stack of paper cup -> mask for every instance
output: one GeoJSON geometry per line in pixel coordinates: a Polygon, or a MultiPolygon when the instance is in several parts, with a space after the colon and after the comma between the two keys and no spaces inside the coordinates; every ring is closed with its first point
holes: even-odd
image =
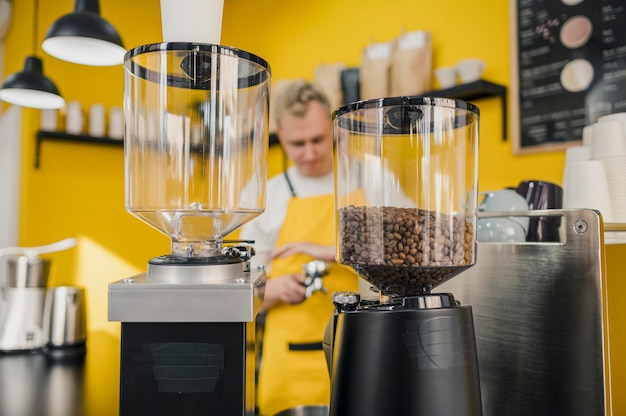
{"type": "MultiPolygon", "coordinates": [[[[572,206],[573,202],[570,199],[570,194],[578,192],[576,188],[576,182],[572,183],[571,177],[574,162],[587,161],[591,159],[591,150],[590,146],[581,146],[568,147],[566,150],[564,170],[562,182],[563,194],[563,208],[582,208],[572,206]]],[[[574,196],[574,200],[577,200],[577,196],[574,196]]]]}
{"type": "Polygon", "coordinates": [[[583,146],[585,146],[589,147],[591,143],[591,141],[593,125],[588,125],[583,127],[582,142],[583,146]]]}
{"type": "Polygon", "coordinates": [[[604,166],[610,196],[613,215],[613,221],[620,223],[626,222],[626,113],[619,113],[608,116],[601,117],[597,123],[593,124],[591,143],[591,159],[602,162],[604,166]]]}
{"type": "Polygon", "coordinates": [[[621,123],[624,130],[625,132],[626,130],[626,112],[621,112],[619,113],[615,113],[602,116],[598,118],[598,123],[602,123],[610,121],[613,121],[621,123]]]}
{"type": "Polygon", "coordinates": [[[613,216],[612,203],[606,174],[603,162],[598,160],[582,160],[571,162],[568,171],[568,182],[570,189],[567,193],[566,208],[588,208],[600,211],[604,222],[613,222],[613,216]]]}

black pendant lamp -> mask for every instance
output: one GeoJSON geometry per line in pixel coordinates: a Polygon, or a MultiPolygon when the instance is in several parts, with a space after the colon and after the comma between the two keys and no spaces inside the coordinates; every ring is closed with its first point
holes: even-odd
{"type": "Polygon", "coordinates": [[[78,64],[94,66],[111,66],[123,63],[123,58],[126,52],[121,39],[115,28],[108,22],[100,16],[99,0],[76,0],[73,12],[63,16],[54,22],[48,31],[42,45],[43,50],[49,54],[59,59],[78,64]]]}
{"type": "Polygon", "coordinates": [[[41,59],[34,55],[37,43],[37,30],[38,0],[35,3],[33,32],[33,55],[26,57],[23,70],[6,78],[0,89],[0,100],[13,104],[21,106],[42,109],[52,109],[61,108],[65,102],[54,83],[43,74],[43,65],[41,59]]]}

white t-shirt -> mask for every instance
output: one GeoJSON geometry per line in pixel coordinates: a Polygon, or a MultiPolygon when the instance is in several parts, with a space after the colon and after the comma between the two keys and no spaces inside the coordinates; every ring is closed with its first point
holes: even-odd
{"type": "MultiPolygon", "coordinates": [[[[283,172],[269,179],[266,185],[266,211],[242,227],[239,237],[242,240],[254,240],[255,255],[251,260],[251,266],[253,270],[259,265],[264,265],[268,271],[271,259],[271,255],[274,250],[279,232],[285,219],[288,201],[293,197],[283,172]]],[[[297,197],[304,198],[334,193],[334,177],[332,171],[322,177],[306,177],[299,174],[296,168],[293,166],[286,170],[297,197]]]]}

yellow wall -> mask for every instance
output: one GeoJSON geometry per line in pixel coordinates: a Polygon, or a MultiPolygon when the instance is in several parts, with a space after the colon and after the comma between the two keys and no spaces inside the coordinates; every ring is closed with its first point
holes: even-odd
{"type": "MultiPolygon", "coordinates": [[[[455,0],[396,0],[388,1],[360,0],[317,0],[306,2],[279,0],[225,0],[222,43],[260,55],[271,64],[274,79],[311,78],[316,64],[342,62],[349,66],[358,66],[362,48],[373,41],[389,41],[404,31],[427,30],[432,33],[435,67],[450,65],[465,57],[480,57],[488,63],[484,78],[508,86],[510,82],[509,8],[507,0],[475,0],[471,2],[455,0]]],[[[49,255],[54,267],[49,285],[74,284],[86,286],[91,341],[114,348],[120,324],[107,322],[107,283],[144,271],[151,257],[170,252],[169,239],[126,213],[124,206],[123,147],[52,142],[43,143],[40,169],[34,169],[35,134],[39,123],[39,111],[24,109],[20,225],[20,244],[26,246],[51,243],[67,237],[78,237],[78,248],[49,255]]],[[[480,190],[497,189],[518,184],[522,179],[541,179],[560,183],[565,152],[557,151],[519,156],[513,154],[511,140],[502,141],[502,115],[499,98],[477,101],[481,111],[480,165],[479,174],[480,190]]],[[[123,96],[123,67],[96,68],[70,64],[48,56],[39,48],[36,53],[44,60],[44,72],[56,82],[66,100],[80,100],[86,110],[92,103],[103,103],[108,108],[121,105],[123,96]]],[[[100,0],[102,15],[116,26],[128,48],[161,40],[159,0],[100,0]]],[[[34,0],[12,1],[15,11],[13,23],[5,43],[5,75],[21,70],[25,55],[32,53],[34,0]]],[[[73,9],[74,0],[39,1],[38,44],[54,20],[73,9]]],[[[271,149],[270,176],[281,169],[279,149],[271,149]]],[[[114,352],[109,358],[96,357],[104,365],[116,365],[117,356],[114,352]]],[[[102,382],[94,372],[87,381],[95,386],[102,382]]],[[[622,266],[608,271],[620,277],[622,266]]],[[[110,373],[106,383],[115,383],[115,375],[110,373]]],[[[613,290],[613,300],[622,291],[613,290]]],[[[619,317],[622,311],[613,309],[619,317]]]]}
{"type": "MultiPolygon", "coordinates": [[[[465,57],[480,57],[488,63],[484,78],[509,86],[509,2],[501,0],[476,0],[468,3],[455,0],[399,0],[383,2],[371,0],[318,0],[309,2],[241,0],[225,0],[222,44],[238,47],[261,56],[271,64],[274,80],[300,77],[311,78],[316,64],[342,62],[349,66],[358,66],[362,48],[371,42],[391,40],[403,31],[427,30],[432,33],[435,66],[451,65],[465,57]]],[[[123,147],[52,142],[43,143],[40,169],[33,167],[35,136],[39,121],[39,111],[24,109],[23,154],[20,238],[20,245],[46,244],[68,237],[77,237],[80,243],[76,249],[51,255],[54,266],[50,284],[78,284],[87,287],[90,329],[117,335],[118,325],[106,320],[107,283],[145,270],[148,259],[170,251],[168,238],[131,216],[124,209],[123,147]]],[[[511,141],[502,141],[501,108],[499,98],[490,98],[476,102],[481,110],[480,190],[495,189],[518,184],[523,179],[536,178],[560,183],[564,157],[563,151],[520,156],[513,156],[511,141]]],[[[104,103],[107,108],[123,103],[123,70],[121,66],[105,68],[88,67],[63,62],[49,56],[39,49],[37,53],[44,60],[44,72],[56,82],[66,100],[80,100],[86,109],[95,102],[104,103]]],[[[120,32],[127,48],[161,41],[159,0],[101,0],[101,12],[120,32]]],[[[31,53],[33,44],[32,21],[34,0],[14,0],[15,18],[6,42],[5,75],[21,70],[25,55],[31,53]]],[[[74,0],[40,1],[38,33],[39,44],[53,21],[73,8],[74,0]]],[[[273,164],[269,172],[274,173],[281,167],[273,164]]]]}

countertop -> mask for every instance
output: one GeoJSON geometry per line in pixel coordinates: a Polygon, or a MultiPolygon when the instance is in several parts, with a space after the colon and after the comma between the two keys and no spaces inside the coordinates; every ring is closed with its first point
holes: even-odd
{"type": "Polygon", "coordinates": [[[119,402],[119,339],[103,332],[88,333],[87,342],[87,351],[82,359],[52,359],[40,351],[20,353],[0,353],[0,416],[110,416],[118,414],[119,402]]]}

